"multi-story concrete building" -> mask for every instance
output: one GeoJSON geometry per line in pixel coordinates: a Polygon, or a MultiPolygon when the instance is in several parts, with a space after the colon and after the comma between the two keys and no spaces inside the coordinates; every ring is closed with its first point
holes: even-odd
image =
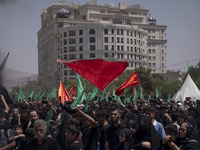
{"type": "Polygon", "coordinates": [[[140,5],[134,5],[127,7],[126,3],[119,3],[118,8],[111,4],[105,6],[99,5],[94,1],[81,6],[75,5],[69,6],[66,2],[52,3],[50,7],[43,11],[41,15],[41,28],[38,32],[38,52],[39,78],[43,78],[46,82],[50,83],[49,87],[57,87],[60,79],[63,81],[70,80],[75,78],[75,72],[62,64],[56,62],[58,58],[62,60],[67,61],[74,59],[104,59],[112,61],[123,61],[128,59],[130,63],[129,64],[128,69],[133,69],[140,66],[144,67],[148,67],[152,69],[152,73],[166,73],[166,59],[165,55],[166,47],[166,33],[165,35],[166,26],[160,25],[156,25],[156,20],[147,15],[149,11],[140,7],[140,5]]]}
{"type": "Polygon", "coordinates": [[[165,77],[167,81],[172,82],[178,81],[183,82],[183,79],[185,75],[186,74],[180,71],[168,70],[167,71],[165,75],[164,73],[164,77],[165,77]]]}

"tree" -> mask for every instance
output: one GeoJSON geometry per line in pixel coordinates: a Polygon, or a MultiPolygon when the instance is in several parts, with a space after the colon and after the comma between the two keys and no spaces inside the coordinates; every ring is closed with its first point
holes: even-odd
{"type": "Polygon", "coordinates": [[[172,83],[171,83],[167,81],[163,82],[164,83],[160,86],[162,86],[162,93],[165,97],[168,96],[169,92],[172,96],[173,95],[181,88],[182,84],[180,81],[176,81],[172,83]]]}
{"type": "MultiPolygon", "coordinates": [[[[200,61],[194,66],[189,66],[189,71],[188,72],[190,75],[192,79],[198,88],[200,89],[200,61]]],[[[184,78],[184,81],[186,79],[187,75],[187,73],[184,78]]]]}

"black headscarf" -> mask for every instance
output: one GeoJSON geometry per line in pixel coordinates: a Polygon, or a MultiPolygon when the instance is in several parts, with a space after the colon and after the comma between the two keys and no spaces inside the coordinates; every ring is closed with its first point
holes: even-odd
{"type": "Polygon", "coordinates": [[[147,141],[151,143],[151,149],[156,150],[158,150],[160,146],[160,138],[151,121],[149,117],[145,116],[142,116],[139,121],[139,128],[137,132],[136,131],[137,136],[136,134],[136,140],[135,138],[134,144],[137,144],[142,142],[147,141]]]}
{"type": "Polygon", "coordinates": [[[186,122],[187,126],[186,137],[184,138],[180,138],[182,137],[177,138],[176,141],[177,146],[179,146],[181,150],[182,150],[182,148],[186,149],[197,150],[199,146],[199,144],[195,138],[193,137],[195,137],[195,133],[194,128],[189,122],[186,122]]]}
{"type": "Polygon", "coordinates": [[[195,130],[192,124],[188,122],[187,123],[187,127],[186,138],[195,139],[195,130]]]}
{"type": "Polygon", "coordinates": [[[192,135],[188,135],[189,137],[187,138],[193,138],[197,140],[198,138],[198,134],[197,125],[195,119],[191,116],[187,116],[185,120],[186,120],[187,124],[187,133],[192,135]]]}
{"type": "Polygon", "coordinates": [[[128,126],[131,125],[134,129],[135,127],[136,132],[137,132],[139,127],[138,122],[138,120],[129,120],[127,124],[128,126]]]}
{"type": "Polygon", "coordinates": [[[125,128],[123,129],[118,133],[120,134],[124,134],[126,137],[126,141],[122,143],[120,143],[113,149],[116,150],[123,150],[121,149],[126,150],[130,150],[132,147],[133,139],[131,130],[127,129],[129,128],[125,128]]]}

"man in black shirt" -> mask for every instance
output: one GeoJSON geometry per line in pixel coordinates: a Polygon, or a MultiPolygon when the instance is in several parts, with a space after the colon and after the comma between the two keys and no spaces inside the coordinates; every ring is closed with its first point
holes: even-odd
{"type": "Polygon", "coordinates": [[[125,128],[125,125],[120,122],[120,111],[119,109],[115,107],[115,108],[112,109],[110,115],[110,119],[112,123],[110,127],[107,130],[106,140],[107,139],[105,146],[106,149],[113,150],[115,146],[117,146],[119,142],[119,137],[118,135],[121,129],[125,128]]]}
{"type": "Polygon", "coordinates": [[[83,145],[78,139],[79,133],[80,135],[80,130],[74,126],[70,125],[72,126],[69,126],[66,133],[65,134],[67,139],[68,145],[68,150],[84,150],[84,146],[83,145]]]}
{"type": "Polygon", "coordinates": [[[98,136],[98,141],[100,145],[99,148],[100,150],[104,150],[105,145],[106,141],[106,136],[107,130],[109,126],[108,122],[107,121],[108,116],[106,112],[107,111],[101,110],[100,110],[96,113],[97,117],[96,119],[97,121],[99,130],[98,134],[99,138],[98,136]]]}
{"type": "Polygon", "coordinates": [[[34,123],[38,118],[39,120],[39,116],[37,112],[38,111],[33,110],[29,112],[31,113],[28,115],[30,115],[30,119],[28,125],[27,126],[27,130],[29,128],[33,128],[34,127],[34,123]]]}
{"type": "Polygon", "coordinates": [[[16,145],[15,149],[18,150],[24,150],[24,148],[27,142],[27,138],[26,137],[23,133],[23,130],[21,126],[16,125],[14,126],[15,138],[16,145]]]}
{"type": "Polygon", "coordinates": [[[171,117],[169,116],[168,109],[167,105],[163,104],[160,106],[160,117],[158,121],[163,124],[164,127],[171,123],[171,117]]]}
{"type": "Polygon", "coordinates": [[[98,126],[97,128],[96,123],[94,119],[89,115],[85,113],[81,110],[78,108],[73,108],[76,109],[77,113],[83,117],[82,126],[82,131],[83,137],[82,135],[82,140],[85,150],[96,150],[98,145],[98,126]]]}
{"type": "Polygon", "coordinates": [[[40,119],[39,119],[34,122],[34,126],[35,134],[36,138],[31,141],[26,145],[25,150],[60,150],[60,148],[57,142],[54,138],[50,138],[45,136],[47,130],[46,126],[46,122],[44,120],[40,119]]]}

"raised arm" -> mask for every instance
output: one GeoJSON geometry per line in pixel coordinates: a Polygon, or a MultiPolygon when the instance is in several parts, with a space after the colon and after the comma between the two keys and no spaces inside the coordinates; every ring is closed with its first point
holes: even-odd
{"type": "Polygon", "coordinates": [[[94,119],[90,116],[78,108],[77,107],[73,109],[76,109],[77,112],[90,122],[92,127],[95,127],[96,125],[96,123],[94,119]]]}
{"type": "Polygon", "coordinates": [[[5,111],[4,112],[8,113],[9,111],[9,106],[7,104],[3,95],[0,95],[1,97],[2,102],[3,102],[5,107],[5,111]]]}

